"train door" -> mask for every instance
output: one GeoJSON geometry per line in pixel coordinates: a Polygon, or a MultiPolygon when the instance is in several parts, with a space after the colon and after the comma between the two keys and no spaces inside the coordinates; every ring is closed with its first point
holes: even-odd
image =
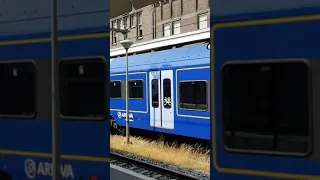
{"type": "Polygon", "coordinates": [[[150,126],[159,128],[170,129],[174,129],[174,110],[173,97],[174,99],[173,92],[173,71],[171,70],[165,70],[163,71],[154,71],[150,72],[150,78],[149,82],[150,90],[150,116],[150,126]]]}
{"type": "Polygon", "coordinates": [[[161,127],[163,128],[170,129],[174,129],[174,121],[173,94],[173,71],[171,70],[164,70],[166,71],[161,71],[161,79],[162,103],[162,111],[161,109],[162,116],[162,120],[161,127]]]}
{"type": "Polygon", "coordinates": [[[161,94],[160,87],[161,82],[160,75],[160,71],[152,71],[154,72],[150,72],[150,78],[149,83],[150,89],[149,87],[150,93],[150,126],[153,127],[161,127],[161,107],[162,101],[160,101],[161,94]]]}

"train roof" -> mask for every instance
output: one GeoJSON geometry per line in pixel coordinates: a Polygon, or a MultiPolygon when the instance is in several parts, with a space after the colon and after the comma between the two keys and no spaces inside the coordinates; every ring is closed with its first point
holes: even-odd
{"type": "MultiPolygon", "coordinates": [[[[158,51],[147,53],[129,56],[128,61],[129,67],[129,71],[157,70],[162,69],[178,67],[185,67],[197,65],[204,65],[210,63],[210,51],[208,48],[208,43],[200,43],[202,44],[188,45],[183,47],[170,49],[168,50],[158,51]]],[[[110,69],[111,73],[121,72],[125,72],[126,68],[126,57],[120,57],[118,58],[114,58],[110,60],[110,69]]]]}

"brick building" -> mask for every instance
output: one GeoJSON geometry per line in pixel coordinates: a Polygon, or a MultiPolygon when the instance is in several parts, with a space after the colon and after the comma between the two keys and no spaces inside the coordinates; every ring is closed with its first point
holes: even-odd
{"type": "Polygon", "coordinates": [[[114,18],[110,20],[111,27],[118,29],[128,29],[130,32],[126,35],[116,32],[111,32],[110,41],[110,50],[122,48],[119,42],[125,39],[130,39],[136,44],[142,44],[146,42],[154,41],[157,39],[170,39],[170,36],[177,37],[182,34],[194,31],[200,31],[204,29],[208,30],[210,23],[209,19],[210,17],[210,11],[209,0],[165,0],[158,3],[147,6],[140,9],[132,9],[132,11],[114,18]]]}

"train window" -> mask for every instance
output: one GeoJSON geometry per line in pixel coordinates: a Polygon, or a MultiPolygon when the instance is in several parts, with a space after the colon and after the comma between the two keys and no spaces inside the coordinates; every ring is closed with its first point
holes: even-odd
{"type": "Polygon", "coordinates": [[[170,109],[171,107],[171,100],[172,102],[171,95],[171,80],[169,79],[164,79],[163,82],[163,102],[164,108],[166,108],[170,109]]]}
{"type": "Polygon", "coordinates": [[[0,64],[0,81],[2,85],[2,88],[0,88],[0,117],[16,117],[33,118],[36,114],[36,70],[35,65],[31,62],[20,62],[18,63],[4,63],[0,64]]]}
{"type": "Polygon", "coordinates": [[[106,71],[103,59],[93,59],[81,60],[67,60],[59,62],[60,90],[60,112],[63,119],[72,119],[76,118],[92,120],[100,120],[104,119],[106,110],[106,100],[105,71],[106,71]]]}
{"type": "Polygon", "coordinates": [[[152,107],[157,108],[159,107],[159,92],[158,79],[153,79],[151,83],[152,87],[152,107]]]}
{"type": "Polygon", "coordinates": [[[206,81],[187,81],[183,82],[180,82],[180,108],[186,110],[206,111],[207,109],[207,86],[206,81]]]}
{"type": "Polygon", "coordinates": [[[122,94],[121,93],[121,81],[110,81],[110,98],[119,99],[121,99],[122,95],[121,97],[122,94]]]}
{"type": "Polygon", "coordinates": [[[308,101],[308,78],[308,67],[305,63],[295,62],[290,63],[230,64],[223,67],[223,78],[223,99],[222,104],[223,112],[224,142],[228,151],[249,151],[255,153],[266,153],[287,155],[300,154],[304,155],[309,152],[310,138],[309,128],[308,101]]]}
{"type": "Polygon", "coordinates": [[[143,80],[129,80],[129,99],[143,99],[143,80]]]}

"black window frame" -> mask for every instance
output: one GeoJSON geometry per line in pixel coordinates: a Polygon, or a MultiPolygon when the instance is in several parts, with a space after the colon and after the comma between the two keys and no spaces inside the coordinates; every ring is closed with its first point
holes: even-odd
{"type": "Polygon", "coordinates": [[[172,85],[172,80],[169,78],[166,78],[162,79],[163,93],[162,91],[163,102],[165,99],[165,85],[164,81],[167,80],[169,80],[169,85],[170,89],[169,93],[170,91],[170,97],[171,101],[170,104],[171,102],[170,106],[168,106],[164,105],[164,101],[163,103],[163,107],[166,109],[171,109],[172,107],[172,95],[171,90],[172,88],[171,83],[172,85]]]}
{"type": "Polygon", "coordinates": [[[112,97],[111,94],[111,87],[113,86],[110,85],[110,99],[122,99],[122,81],[120,80],[113,80],[108,83],[110,84],[116,82],[119,82],[120,86],[120,97],[112,97]]]}
{"type": "MultiPolygon", "coordinates": [[[[107,108],[107,103],[109,102],[108,93],[104,93],[104,97],[100,97],[104,99],[104,105],[103,112],[104,116],[96,117],[73,116],[65,116],[62,114],[61,113],[61,108],[59,105],[59,114],[61,119],[65,121],[82,121],[97,122],[106,121],[109,116],[107,108]]],[[[59,83],[61,86],[60,77],[60,72],[59,68],[61,63],[70,62],[71,62],[71,64],[75,63],[76,64],[80,62],[88,62],[89,59],[91,61],[89,62],[97,61],[95,62],[100,62],[104,65],[102,66],[105,67],[107,66],[106,59],[104,56],[89,56],[87,57],[75,57],[63,58],[59,60],[58,61],[58,73],[59,83]]],[[[105,76],[104,78],[105,84],[104,88],[105,88],[104,92],[107,92],[108,89],[110,84],[105,80],[105,76]]],[[[59,102],[61,98],[63,98],[60,93],[59,94],[59,102]]],[[[107,73],[110,72],[107,68],[104,69],[107,73]]],[[[59,89],[59,92],[62,90],[60,89],[59,89]]]]}
{"type": "Polygon", "coordinates": [[[207,80],[183,80],[179,82],[179,107],[181,110],[188,111],[203,112],[207,112],[209,109],[208,91],[208,84],[207,80]],[[206,109],[190,109],[182,107],[181,106],[181,83],[191,83],[194,82],[204,82],[205,84],[205,89],[206,91],[205,96],[206,102],[205,106],[206,104],[206,109]]]}
{"type": "Polygon", "coordinates": [[[131,79],[129,80],[128,81],[128,92],[129,100],[144,100],[144,90],[145,86],[144,81],[143,79],[131,79]],[[133,81],[142,81],[142,97],[140,98],[132,98],[130,97],[131,93],[129,92],[131,92],[130,87],[130,82],[132,82],[133,81]]]}
{"type": "Polygon", "coordinates": [[[32,115],[23,115],[5,114],[0,114],[0,117],[3,118],[11,118],[28,119],[33,119],[37,116],[38,112],[38,76],[37,68],[36,64],[34,60],[30,60],[28,59],[26,60],[25,60],[3,61],[0,62],[1,66],[3,64],[16,64],[29,63],[33,66],[34,70],[34,90],[35,88],[34,95],[34,112],[32,112],[32,115]]]}
{"type": "Polygon", "coordinates": [[[159,94],[159,87],[160,87],[159,83],[159,79],[153,79],[151,81],[151,104],[153,108],[159,108],[160,100],[160,96],[159,96],[161,92],[159,94]],[[156,100],[158,101],[154,101],[153,91],[154,89],[152,87],[154,80],[156,80],[157,84],[156,82],[157,88],[156,87],[157,91],[157,98],[156,100]],[[154,102],[157,102],[156,107],[154,103],[154,102]]]}
{"type": "Polygon", "coordinates": [[[313,108],[312,93],[313,95],[312,84],[312,75],[311,68],[309,62],[305,59],[280,59],[278,60],[272,60],[264,61],[266,60],[257,61],[259,60],[237,61],[233,61],[227,62],[222,65],[221,72],[221,92],[222,96],[221,100],[222,110],[222,140],[225,151],[229,153],[238,154],[261,155],[272,156],[289,157],[302,158],[306,158],[310,156],[313,152],[313,135],[314,137],[313,130],[313,119],[312,114],[313,108]],[[287,152],[279,151],[257,150],[238,149],[234,149],[227,147],[225,137],[225,126],[226,126],[224,110],[224,73],[224,68],[229,65],[242,64],[276,64],[274,63],[282,64],[297,63],[301,63],[306,66],[307,72],[306,77],[307,75],[307,102],[308,110],[306,114],[309,116],[305,119],[308,121],[308,132],[309,136],[307,137],[308,141],[308,150],[304,153],[287,152]]]}

